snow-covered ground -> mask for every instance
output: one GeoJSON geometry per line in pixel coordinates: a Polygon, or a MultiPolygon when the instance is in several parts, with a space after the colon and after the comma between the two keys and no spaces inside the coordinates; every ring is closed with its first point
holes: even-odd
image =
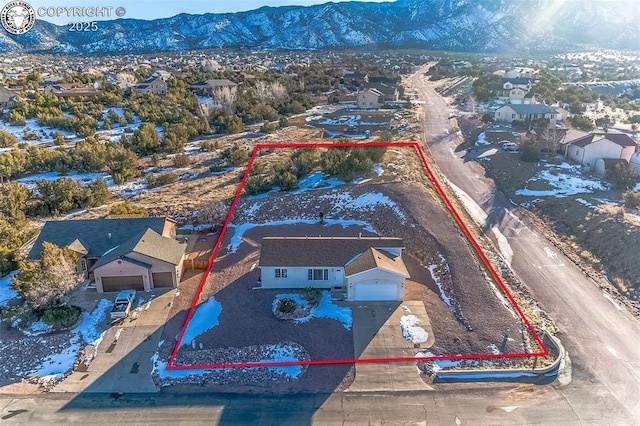
{"type": "MultiPolygon", "coordinates": [[[[350,330],[352,326],[352,313],[351,308],[338,306],[331,301],[330,291],[323,291],[322,298],[318,306],[311,308],[307,316],[295,319],[295,323],[305,323],[314,318],[328,318],[337,320],[341,322],[346,330],[350,330]]],[[[272,305],[272,309],[275,314],[279,301],[285,298],[293,299],[299,306],[304,307],[308,306],[308,302],[302,298],[299,294],[294,293],[278,294],[272,305]]]]}
{"type": "Polygon", "coordinates": [[[438,287],[441,298],[448,307],[451,312],[455,314],[457,311],[450,298],[446,294],[443,288],[443,285],[439,275],[436,274],[436,271],[441,268],[445,268],[448,273],[449,266],[441,255],[443,263],[442,265],[436,264],[427,266],[432,278],[438,287]]]}
{"type": "Polygon", "coordinates": [[[38,366],[28,373],[28,377],[37,375],[43,380],[50,378],[54,378],[59,379],[66,373],[72,369],[81,349],[84,345],[93,344],[101,337],[103,330],[98,326],[105,320],[108,310],[113,306],[113,302],[107,299],[101,299],[97,307],[89,314],[83,312],[83,318],[80,324],[71,331],[70,336],[69,346],[56,353],[53,353],[48,357],[38,366]]]}
{"type": "Polygon", "coordinates": [[[486,134],[483,132],[479,134],[478,137],[477,141],[475,143],[476,146],[490,145],[491,143],[486,138],[486,134]]]}
{"type": "Polygon", "coordinates": [[[38,124],[37,119],[27,119],[24,126],[12,126],[5,122],[0,120],[0,130],[5,130],[17,137],[19,142],[24,142],[31,145],[35,145],[50,142],[52,142],[54,138],[53,134],[57,132],[62,134],[66,140],[78,140],[78,137],[73,132],[60,130],[54,128],[44,127],[38,124]],[[25,130],[31,133],[37,134],[40,138],[40,140],[29,140],[25,139],[25,130]]]}
{"type": "Polygon", "coordinates": [[[538,190],[533,190],[526,188],[516,190],[515,195],[535,197],[553,197],[560,198],[572,195],[608,190],[610,185],[597,178],[586,176],[583,172],[582,166],[578,165],[572,165],[564,162],[559,165],[550,164],[546,164],[544,169],[543,169],[526,182],[546,182],[552,189],[538,190]]]}
{"type": "Polygon", "coordinates": [[[66,175],[62,175],[56,172],[48,172],[28,176],[21,178],[15,180],[25,185],[30,189],[34,189],[37,182],[45,180],[50,181],[65,177],[78,181],[86,185],[99,178],[103,179],[109,187],[113,187],[114,185],[112,178],[108,173],[84,173],[72,172],[66,175]]]}
{"type": "Polygon", "coordinates": [[[385,195],[379,192],[370,192],[362,194],[356,197],[350,193],[346,192],[340,192],[338,193],[331,193],[325,194],[318,198],[322,200],[329,200],[333,202],[335,206],[332,210],[332,214],[337,214],[344,213],[350,210],[357,209],[363,211],[373,211],[378,205],[383,205],[393,210],[398,217],[404,222],[407,216],[402,212],[397,204],[385,195]]]}
{"type": "Polygon", "coordinates": [[[402,332],[403,337],[408,340],[415,344],[425,343],[428,339],[428,334],[425,329],[419,326],[420,320],[414,315],[410,314],[409,308],[403,305],[403,308],[407,314],[402,316],[400,320],[400,324],[402,332]]]}
{"type": "Polygon", "coordinates": [[[208,300],[197,307],[190,321],[189,321],[181,342],[181,346],[187,345],[191,345],[194,340],[200,335],[219,324],[219,316],[222,310],[222,306],[214,297],[210,297],[208,300]]]}
{"type": "Polygon", "coordinates": [[[18,297],[18,293],[10,287],[12,283],[11,277],[17,274],[19,271],[16,270],[11,272],[7,275],[1,278],[0,279],[0,307],[7,306],[8,301],[17,297],[18,297]]]}

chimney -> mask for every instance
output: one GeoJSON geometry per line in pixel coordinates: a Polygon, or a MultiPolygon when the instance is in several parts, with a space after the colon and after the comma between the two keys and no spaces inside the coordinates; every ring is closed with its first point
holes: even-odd
{"type": "Polygon", "coordinates": [[[108,238],[110,241],[112,234],[111,233],[108,233],[108,238]]]}
{"type": "Polygon", "coordinates": [[[358,238],[359,239],[363,238],[362,237],[362,233],[360,231],[358,238]]]}

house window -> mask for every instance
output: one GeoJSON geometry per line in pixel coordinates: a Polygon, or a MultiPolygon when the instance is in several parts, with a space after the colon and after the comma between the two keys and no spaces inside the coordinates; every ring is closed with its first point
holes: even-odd
{"type": "Polygon", "coordinates": [[[323,280],[325,281],[329,279],[328,274],[328,269],[308,269],[308,280],[312,281],[316,281],[323,280]]]}
{"type": "Polygon", "coordinates": [[[277,268],[275,270],[275,278],[286,278],[288,277],[288,273],[287,269],[277,268]]]}
{"type": "Polygon", "coordinates": [[[512,119],[515,119],[516,118],[516,114],[512,114],[512,119]]]}

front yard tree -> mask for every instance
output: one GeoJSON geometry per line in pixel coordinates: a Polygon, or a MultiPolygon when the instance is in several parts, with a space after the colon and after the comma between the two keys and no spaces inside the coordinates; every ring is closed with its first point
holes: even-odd
{"type": "Polygon", "coordinates": [[[31,307],[35,309],[65,305],[67,303],[66,296],[83,282],[83,277],[76,272],[77,254],[67,248],[60,248],[53,244],[44,241],[40,262],[25,260],[19,262],[19,274],[13,277],[13,288],[18,291],[31,307]]]}

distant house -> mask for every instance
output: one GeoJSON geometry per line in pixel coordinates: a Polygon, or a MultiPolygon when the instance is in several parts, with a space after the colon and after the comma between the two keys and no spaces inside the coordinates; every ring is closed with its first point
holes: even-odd
{"type": "Polygon", "coordinates": [[[494,92],[495,96],[503,100],[509,100],[513,89],[519,89],[523,91],[523,95],[530,92],[532,88],[532,79],[523,77],[517,77],[515,78],[503,78],[501,82],[496,84],[492,87],[494,92]]]}
{"type": "Polygon", "coordinates": [[[0,109],[4,109],[11,108],[13,105],[17,97],[15,93],[12,91],[3,87],[0,87],[0,109]]]}
{"type": "Polygon", "coordinates": [[[622,159],[629,163],[633,155],[636,151],[637,145],[635,141],[627,135],[622,133],[591,133],[565,143],[565,156],[574,160],[581,164],[585,165],[592,169],[596,167],[596,161],[600,159],[622,159]]]}
{"type": "Polygon", "coordinates": [[[149,93],[159,95],[166,95],[168,92],[168,87],[166,82],[162,76],[151,76],[142,82],[132,87],[132,92],[143,93],[149,93]]]}
{"type": "Polygon", "coordinates": [[[348,301],[402,301],[404,297],[404,280],[410,276],[402,259],[402,253],[404,246],[402,239],[396,238],[368,237],[264,237],[262,243],[259,265],[261,272],[262,288],[303,288],[310,287],[325,288],[340,287],[346,289],[348,301]]]}
{"type": "Polygon", "coordinates": [[[57,96],[65,98],[86,97],[91,97],[98,96],[103,92],[95,85],[88,85],[76,83],[54,83],[56,84],[51,84],[44,87],[43,91],[52,93],[57,96]]]}
{"type": "Polygon", "coordinates": [[[364,90],[369,89],[374,89],[381,93],[383,97],[384,102],[397,102],[399,99],[399,92],[398,88],[396,84],[380,83],[373,82],[369,82],[364,85],[364,90]]]}
{"type": "Polygon", "coordinates": [[[175,241],[175,221],[164,218],[130,218],[126,219],[105,219],[83,220],[51,221],[46,222],[28,255],[31,260],[40,260],[43,242],[48,242],[64,248],[69,248],[78,254],[77,272],[87,278],[94,278],[98,292],[120,291],[124,289],[145,290],[162,287],[177,287],[183,271],[183,260],[186,246],[175,241]]]}
{"type": "Polygon", "coordinates": [[[212,79],[208,80],[200,81],[191,85],[190,84],[190,89],[197,94],[205,96],[213,96],[215,92],[224,88],[228,88],[234,92],[237,90],[237,84],[227,79],[212,79]]]}
{"type": "Polygon", "coordinates": [[[383,105],[384,101],[384,96],[381,92],[376,89],[371,89],[367,88],[362,91],[358,94],[356,103],[358,107],[365,108],[378,108],[383,105]]]}
{"type": "Polygon", "coordinates": [[[542,119],[547,119],[552,123],[557,120],[558,114],[556,110],[544,104],[508,104],[501,107],[496,110],[494,118],[496,122],[511,123],[515,120],[530,122],[542,119]]]}

